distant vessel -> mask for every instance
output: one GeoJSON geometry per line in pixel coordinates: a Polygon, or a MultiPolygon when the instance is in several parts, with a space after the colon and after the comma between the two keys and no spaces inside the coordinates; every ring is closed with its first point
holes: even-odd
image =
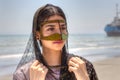
{"type": "Polygon", "coordinates": [[[118,10],[118,4],[116,4],[116,16],[114,18],[113,22],[109,24],[106,25],[104,31],[105,29],[105,31],[107,34],[107,36],[120,36],[120,20],[119,16],[120,12],[118,10]]]}

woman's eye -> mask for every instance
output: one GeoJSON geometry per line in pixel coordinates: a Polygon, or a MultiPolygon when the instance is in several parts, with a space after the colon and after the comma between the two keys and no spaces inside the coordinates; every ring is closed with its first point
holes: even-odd
{"type": "Polygon", "coordinates": [[[66,30],[66,25],[64,23],[62,26],[61,24],[61,29],[64,30],[66,30]]]}
{"type": "Polygon", "coordinates": [[[62,30],[66,30],[66,27],[62,27],[62,30]]]}
{"type": "Polygon", "coordinates": [[[55,29],[53,28],[48,28],[47,31],[53,31],[55,29]]]}

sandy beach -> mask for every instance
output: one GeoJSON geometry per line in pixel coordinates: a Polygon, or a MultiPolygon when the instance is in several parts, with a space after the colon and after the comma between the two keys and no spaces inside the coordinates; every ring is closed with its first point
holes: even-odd
{"type": "Polygon", "coordinates": [[[96,62],[93,63],[94,66],[96,70],[99,80],[120,80],[120,57],[113,57],[115,58],[111,58],[109,59],[96,62]]]}
{"type": "MultiPolygon", "coordinates": [[[[93,64],[97,73],[99,80],[120,80],[120,57],[113,57],[115,58],[110,58],[108,59],[95,62],[93,64]]],[[[12,74],[7,74],[9,75],[0,76],[0,80],[12,80],[12,74]]]]}
{"type": "Polygon", "coordinates": [[[0,80],[12,80],[12,74],[8,74],[6,75],[0,76],[0,80]]]}

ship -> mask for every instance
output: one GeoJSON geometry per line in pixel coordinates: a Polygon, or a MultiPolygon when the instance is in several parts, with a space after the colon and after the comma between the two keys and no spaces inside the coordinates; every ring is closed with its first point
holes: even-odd
{"type": "Polygon", "coordinates": [[[116,4],[116,16],[115,16],[113,21],[109,24],[106,25],[104,31],[105,29],[105,31],[108,37],[109,36],[120,36],[120,20],[119,16],[120,12],[118,10],[118,4],[116,4]]]}

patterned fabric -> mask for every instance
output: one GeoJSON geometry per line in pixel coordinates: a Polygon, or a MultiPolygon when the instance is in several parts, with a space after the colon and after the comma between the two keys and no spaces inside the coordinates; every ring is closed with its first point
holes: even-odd
{"type": "Polygon", "coordinates": [[[46,76],[46,79],[44,80],[55,80],[53,79],[59,80],[60,74],[60,68],[54,67],[50,69],[52,70],[52,72],[48,72],[46,76]],[[51,75],[52,75],[52,76],[51,77],[51,75]],[[54,77],[53,78],[53,76],[54,76],[54,77]]]}
{"type": "MultiPolygon", "coordinates": [[[[29,77],[29,69],[30,65],[34,62],[34,60],[22,66],[15,71],[13,75],[13,80],[30,80],[29,77]]],[[[59,78],[60,77],[64,76],[62,77],[64,78],[60,78],[62,80],[66,80],[66,78],[68,79],[70,79],[68,78],[72,76],[74,77],[69,80],[76,80],[75,77],[75,76],[73,73],[72,75],[68,73],[70,72],[65,72],[64,70],[64,72],[61,76],[60,73],[60,69],[58,68],[52,68],[53,73],[49,72],[48,72],[46,76],[46,80],[59,80],[59,78]],[[55,78],[53,79],[51,75],[49,74],[53,74],[55,78]],[[64,77],[65,75],[67,77],[65,78],[64,77]]],[[[86,64],[87,71],[89,75],[90,80],[98,80],[97,75],[95,71],[94,67],[91,62],[90,62],[84,58],[82,57],[71,54],[69,54],[67,60],[67,61],[72,57],[78,57],[83,60],[86,64]]]]}
{"type": "Polygon", "coordinates": [[[87,71],[89,75],[90,80],[98,80],[97,74],[96,73],[94,67],[91,62],[88,61],[82,57],[80,57],[86,64],[87,71]]]}

